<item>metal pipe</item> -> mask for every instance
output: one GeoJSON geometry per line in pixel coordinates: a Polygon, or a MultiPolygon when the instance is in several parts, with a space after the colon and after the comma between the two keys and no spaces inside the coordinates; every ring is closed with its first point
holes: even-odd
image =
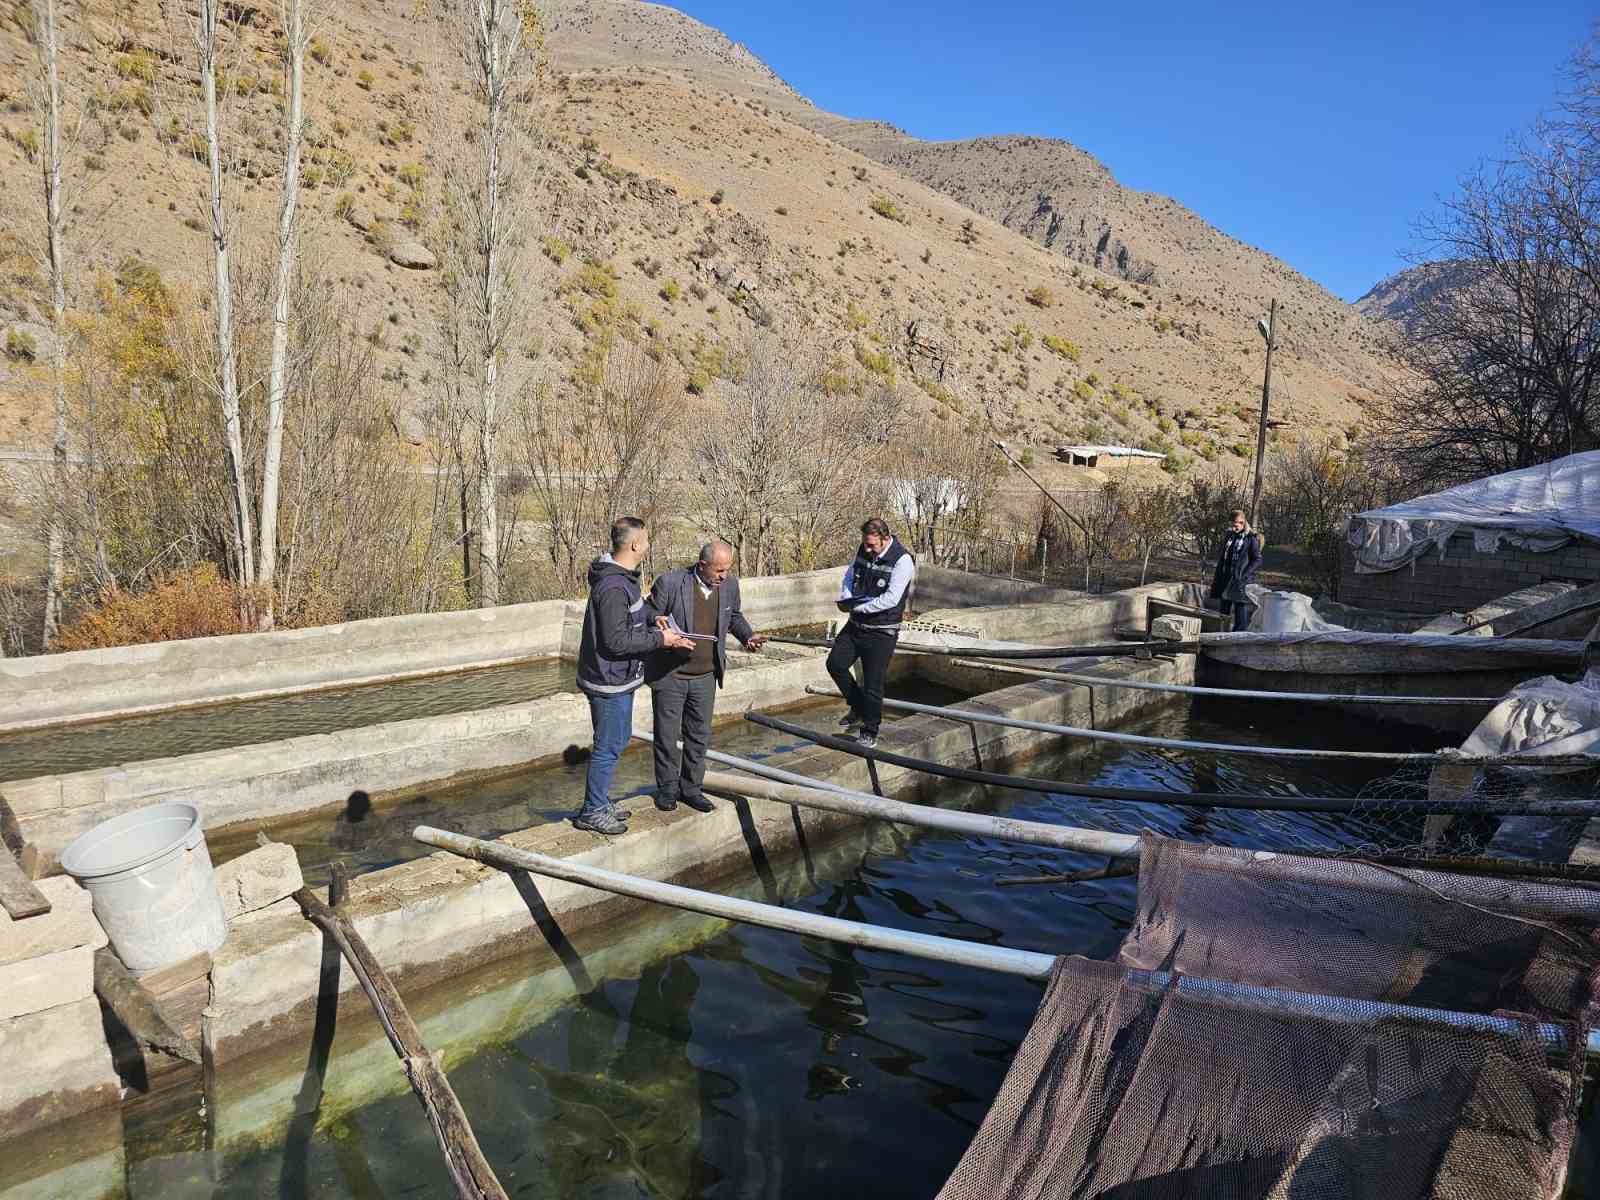
{"type": "Polygon", "coordinates": [[[991,786],[1099,799],[1162,804],[1181,807],[1205,807],[1263,811],[1349,813],[1362,811],[1392,813],[1535,815],[1593,818],[1600,815],[1600,801],[1581,799],[1519,799],[1501,803],[1415,798],[1364,799],[1359,797],[1184,792],[1072,782],[1003,774],[941,764],[880,749],[866,749],[853,739],[839,738],[755,712],[746,712],[746,720],[847,754],[944,777],[991,786]]]}
{"type": "Polygon", "coordinates": [[[1140,841],[1137,835],[1110,833],[915,804],[863,794],[841,794],[812,787],[748,778],[720,772],[707,772],[704,786],[720,791],[821,810],[891,821],[899,824],[1119,858],[1138,858],[1140,841]]]}
{"type": "MultiPolygon", "coordinates": [[[[417,841],[508,871],[524,871],[702,914],[858,946],[1041,980],[1049,978],[1056,960],[1052,955],[987,945],[818,915],[668,884],[420,825],[412,833],[417,841]]],[[[1125,976],[1131,985],[1157,991],[1174,988],[1178,993],[1220,998],[1290,1015],[1352,1020],[1366,1023],[1395,1018],[1435,1023],[1454,1030],[1509,1036],[1526,1035],[1530,1024],[1514,1019],[1371,1001],[1352,1000],[1168,973],[1131,970],[1125,976]]],[[[1557,1050],[1570,1044],[1565,1026],[1540,1023],[1530,1027],[1541,1042],[1557,1050]]],[[[1600,1030],[1590,1034],[1587,1052],[1600,1055],[1600,1030]]]]}
{"type": "MultiPolygon", "coordinates": [[[[1005,716],[981,711],[926,705],[913,702],[884,699],[883,708],[935,716],[971,724],[985,724],[1085,739],[1148,747],[1294,759],[1423,762],[1447,761],[1435,752],[1354,751],[1310,749],[1192,741],[1074,727],[1005,716]]],[[[839,698],[837,690],[808,686],[806,691],[810,694],[839,698]]],[[[1448,761],[1469,763],[1477,760],[1451,756],[1448,761]]]]}
{"type": "Polygon", "coordinates": [[[1166,684],[1140,680],[1127,680],[1054,670],[1042,667],[1020,667],[971,660],[956,659],[954,665],[1031,678],[1039,678],[1093,686],[1103,686],[1175,694],[1257,700],[1283,700],[1298,703],[1357,703],[1379,705],[1492,705],[1499,703],[1501,697],[1452,697],[1301,693],[1207,687],[1192,685],[1166,684]]]}
{"type": "Polygon", "coordinates": [[[647,879],[420,825],[412,832],[415,840],[504,870],[528,872],[723,919],[747,923],[866,948],[904,953],[924,958],[1042,980],[1049,976],[1054,960],[1050,955],[985,945],[792,910],[647,879]]]}
{"type": "MultiPolygon", "coordinates": [[[[1414,763],[1441,763],[1470,766],[1571,766],[1600,767],[1600,754],[1537,755],[1533,753],[1498,755],[1470,755],[1451,749],[1429,752],[1366,751],[1327,750],[1190,741],[1050,724],[972,710],[924,705],[913,702],[885,699],[883,707],[941,717],[970,724],[988,724],[1089,739],[1162,748],[1269,757],[1330,760],[1392,761],[1414,763]]],[[[805,689],[809,694],[839,698],[839,692],[810,685],[805,689]]]]}
{"type": "MultiPolygon", "coordinates": [[[[1153,650],[1162,655],[1190,654],[1197,653],[1203,648],[1199,641],[1157,642],[1127,642],[1081,646],[1032,646],[986,649],[979,647],[934,647],[900,643],[895,652],[940,656],[965,656],[1002,659],[1058,659],[1092,657],[1131,657],[1147,655],[1153,650]]],[[[769,637],[769,643],[824,648],[831,648],[832,641],[774,635],[769,637]]]]}

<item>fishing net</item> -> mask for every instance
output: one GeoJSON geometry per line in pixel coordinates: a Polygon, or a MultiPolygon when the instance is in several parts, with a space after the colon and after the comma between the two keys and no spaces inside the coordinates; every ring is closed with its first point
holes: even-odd
{"type": "Polygon", "coordinates": [[[1227,763],[1196,764],[1162,756],[1143,755],[1127,759],[1120,772],[1188,785],[1182,803],[1149,802],[1120,804],[1075,797],[1072,782],[1063,781],[1057,794],[1066,807],[1057,819],[1086,828],[1138,834],[1147,830],[1239,847],[1400,864],[1444,863],[1455,869],[1499,870],[1600,881],[1600,773],[1409,763],[1382,774],[1325,772],[1316,789],[1331,811],[1303,810],[1307,797],[1300,786],[1275,786],[1232,774],[1227,763]],[[1251,807],[1204,806],[1207,793],[1259,792],[1251,807]],[[1141,770],[1140,758],[1160,758],[1159,769],[1141,770]],[[1585,847],[1585,836],[1593,836],[1594,854],[1585,847]]]}
{"type": "Polygon", "coordinates": [[[1572,1148],[1595,966],[1592,936],[1600,906],[1588,890],[1191,846],[1148,835],[1143,844],[1138,918],[1114,964],[1063,956],[1058,961],[1032,1028],[977,1135],[940,1195],[941,1200],[1167,1200],[1406,1200],[1560,1196],[1572,1148]],[[1554,1041],[1539,1020],[1563,1022],[1554,1041]]]}

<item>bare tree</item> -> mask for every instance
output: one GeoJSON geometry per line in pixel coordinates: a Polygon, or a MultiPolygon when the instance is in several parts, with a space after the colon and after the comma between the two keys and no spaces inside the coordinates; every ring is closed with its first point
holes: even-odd
{"type": "Polygon", "coordinates": [[[536,158],[536,141],[530,124],[541,70],[542,37],[538,14],[528,0],[448,0],[443,11],[449,27],[447,38],[461,66],[474,107],[465,129],[449,127],[446,102],[435,105],[441,121],[438,141],[443,208],[444,280],[449,312],[445,320],[460,324],[459,340],[466,352],[456,363],[469,381],[475,401],[477,501],[477,604],[486,607],[499,603],[500,581],[497,478],[499,468],[497,444],[503,398],[518,388],[502,378],[502,359],[524,320],[525,296],[519,269],[536,158]]]}
{"type": "MultiPolygon", "coordinates": [[[[233,88],[219,89],[219,82],[233,77],[243,45],[240,23],[248,11],[219,0],[198,0],[192,11],[175,6],[168,10],[176,21],[190,22],[185,30],[175,27],[169,38],[175,61],[186,54],[200,98],[198,129],[169,141],[185,155],[202,161],[207,173],[201,206],[210,229],[211,248],[210,347],[203,354],[198,346],[189,347],[188,369],[197,377],[206,377],[221,415],[221,447],[230,531],[227,558],[233,579],[244,586],[239,595],[252,598],[256,571],[256,522],[245,443],[240,374],[241,347],[236,306],[238,287],[233,241],[235,217],[234,191],[236,150],[232,116],[236,101],[233,88]]],[[[191,123],[192,106],[181,84],[173,122],[175,130],[191,123]]]]}
{"type": "Polygon", "coordinates": [[[275,620],[274,590],[278,552],[278,510],[291,321],[291,297],[298,257],[297,207],[304,128],[303,91],[304,60],[309,38],[301,0],[280,0],[280,14],[283,26],[285,87],[282,187],[277,237],[277,261],[273,285],[272,334],[268,379],[266,436],[261,469],[259,561],[256,576],[264,591],[261,627],[271,629],[275,620]]]}
{"type": "Polygon", "coordinates": [[[919,424],[905,422],[892,441],[891,486],[894,508],[907,533],[906,544],[933,563],[944,563],[969,550],[975,540],[983,537],[998,486],[1000,471],[991,442],[981,427],[937,420],[919,424]]]}
{"type": "Polygon", "coordinates": [[[1132,497],[1127,509],[1130,532],[1141,557],[1140,586],[1145,584],[1151,555],[1170,539],[1181,518],[1183,502],[1180,484],[1158,483],[1141,489],[1132,497]]]}
{"type": "Polygon", "coordinates": [[[57,500],[48,523],[47,571],[43,642],[46,649],[59,633],[65,551],[63,522],[55,512],[68,487],[68,414],[66,394],[66,340],[65,224],[63,198],[63,111],[58,61],[59,33],[55,0],[33,0],[34,30],[39,92],[34,105],[42,126],[42,145],[39,153],[45,233],[45,250],[51,290],[52,336],[51,366],[53,399],[52,480],[57,500]]]}
{"type": "Polygon", "coordinates": [[[84,223],[93,230],[93,217],[75,219],[90,188],[85,161],[102,140],[105,131],[79,89],[69,87],[61,72],[61,50],[66,34],[61,0],[31,0],[24,29],[34,48],[34,72],[25,89],[39,142],[31,154],[39,169],[39,210],[19,219],[16,228],[21,244],[28,246],[45,271],[50,293],[51,334],[48,358],[52,395],[52,457],[49,482],[45,494],[47,555],[42,642],[47,649],[60,628],[72,518],[69,511],[74,488],[69,474],[70,408],[68,397],[68,356],[73,333],[67,319],[69,296],[69,244],[82,254],[76,228],[84,223]]]}
{"type": "Polygon", "coordinates": [[[556,595],[568,595],[579,583],[612,518],[622,513],[637,514],[654,524],[663,508],[666,456],[683,387],[667,362],[650,358],[639,345],[619,339],[613,341],[595,386],[560,386],[542,379],[525,405],[520,406],[513,426],[519,465],[524,468],[537,509],[556,595]]]}
{"type": "Polygon", "coordinates": [[[804,570],[821,566],[828,546],[846,553],[854,528],[865,514],[879,511],[888,503],[883,477],[891,455],[890,445],[900,417],[900,398],[893,386],[885,386],[863,398],[849,392],[829,391],[819,386],[814,390],[807,439],[802,451],[796,454],[794,486],[780,503],[789,547],[786,566],[804,570]]]}
{"type": "Polygon", "coordinates": [[[720,394],[711,428],[698,431],[688,450],[705,497],[707,524],[733,547],[735,565],[741,575],[761,575],[778,560],[773,530],[783,499],[795,485],[795,467],[811,430],[808,415],[811,381],[802,365],[776,333],[756,333],[745,346],[739,377],[720,394]]]}
{"type": "Polygon", "coordinates": [[[1477,172],[1419,230],[1425,247],[1418,261],[1432,266],[1434,278],[1417,296],[1402,354],[1409,369],[1386,396],[1382,441],[1418,486],[1431,487],[1543,462],[1600,445],[1600,354],[1600,168],[1600,115],[1595,100],[1600,78],[1591,44],[1576,60],[1574,91],[1563,107],[1514,144],[1507,159],[1477,172]]]}

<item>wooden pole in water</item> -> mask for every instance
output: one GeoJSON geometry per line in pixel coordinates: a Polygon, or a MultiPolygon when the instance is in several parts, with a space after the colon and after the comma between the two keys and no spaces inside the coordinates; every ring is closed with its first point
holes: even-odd
{"type": "MultiPolygon", "coordinates": [[[[306,918],[331,938],[353,969],[369,999],[430,1121],[460,1200],[510,1200],[487,1161],[443,1069],[428,1048],[390,979],[348,918],[321,901],[309,888],[303,887],[292,894],[306,918]]],[[[341,905],[347,882],[343,863],[334,864],[329,900],[341,905]]]]}

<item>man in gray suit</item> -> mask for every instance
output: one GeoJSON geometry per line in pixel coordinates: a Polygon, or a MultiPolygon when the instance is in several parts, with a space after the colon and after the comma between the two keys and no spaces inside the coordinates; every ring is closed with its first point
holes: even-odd
{"type": "Polygon", "coordinates": [[[702,546],[697,564],[664,573],[653,582],[648,604],[660,628],[675,628],[693,636],[691,650],[659,650],[646,661],[645,678],[652,690],[656,808],[671,812],[680,802],[700,812],[709,812],[715,806],[701,793],[716,690],[723,684],[726,668],[725,640],[730,630],[748,651],[759,651],[768,639],[754,632],[740,610],[739,584],[731,575],[732,547],[719,539],[702,546]]]}

